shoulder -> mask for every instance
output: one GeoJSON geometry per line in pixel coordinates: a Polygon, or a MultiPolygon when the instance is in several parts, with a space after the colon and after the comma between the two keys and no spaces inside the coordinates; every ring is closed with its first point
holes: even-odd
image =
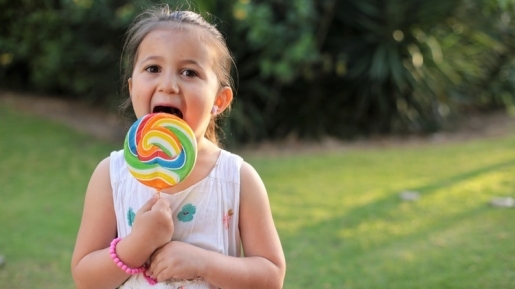
{"type": "Polygon", "coordinates": [[[222,149],[220,157],[217,163],[218,169],[226,177],[232,179],[232,181],[240,184],[240,195],[243,197],[249,193],[254,194],[265,191],[264,185],[258,173],[252,165],[246,161],[240,156],[231,152],[222,149]]]}
{"type": "Polygon", "coordinates": [[[100,161],[96,168],[91,177],[89,186],[101,186],[102,189],[109,189],[110,192],[113,186],[120,182],[124,178],[128,170],[124,155],[124,150],[117,150],[119,151],[114,151],[107,157],[100,161]]]}
{"type": "Polygon", "coordinates": [[[261,177],[254,167],[249,163],[242,160],[240,170],[240,194],[243,202],[251,202],[249,203],[258,202],[263,202],[267,203],[268,199],[266,190],[265,185],[261,177]]]}
{"type": "Polygon", "coordinates": [[[90,218],[101,222],[102,218],[105,218],[107,213],[110,217],[113,213],[113,205],[112,189],[110,171],[110,167],[111,157],[107,157],[101,160],[95,169],[90,179],[86,192],[84,208],[84,214],[88,214],[90,218]],[[100,217],[100,219],[96,218],[100,217]]]}
{"type": "Polygon", "coordinates": [[[91,187],[105,187],[109,186],[110,189],[111,179],[110,175],[111,167],[110,169],[111,163],[111,159],[110,155],[99,162],[92,175],[88,186],[88,193],[91,191],[95,192],[96,190],[90,190],[91,187]]]}
{"type": "Polygon", "coordinates": [[[249,163],[243,160],[241,161],[240,170],[240,174],[242,181],[242,182],[253,181],[261,181],[261,178],[255,168],[249,163]]]}

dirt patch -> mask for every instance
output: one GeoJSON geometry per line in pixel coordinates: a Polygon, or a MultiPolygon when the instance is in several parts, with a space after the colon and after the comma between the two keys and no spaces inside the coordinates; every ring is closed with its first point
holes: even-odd
{"type": "MultiPolygon", "coordinates": [[[[499,137],[515,131],[515,118],[504,112],[499,111],[485,114],[477,114],[471,115],[458,123],[452,131],[444,131],[424,136],[416,135],[399,137],[389,136],[376,137],[348,142],[327,138],[329,139],[316,143],[299,142],[295,140],[289,140],[279,143],[264,143],[256,146],[240,149],[240,152],[250,153],[251,151],[270,154],[279,153],[324,151],[351,148],[376,148],[381,147],[432,144],[465,141],[483,138],[499,137]]],[[[16,110],[32,114],[62,123],[78,131],[89,134],[99,139],[115,143],[122,143],[130,123],[122,118],[119,114],[99,109],[93,109],[89,106],[82,103],[46,96],[0,91],[0,104],[16,110]]]]}
{"type": "Polygon", "coordinates": [[[264,143],[251,147],[242,149],[242,153],[246,155],[253,154],[270,154],[275,155],[321,152],[331,150],[366,149],[372,149],[394,147],[404,147],[426,145],[435,145],[458,142],[464,142],[472,140],[501,137],[509,134],[515,132],[515,118],[502,111],[493,112],[470,115],[455,124],[452,130],[423,135],[389,136],[377,136],[349,141],[343,141],[331,138],[328,138],[320,142],[314,143],[299,142],[293,139],[278,143],[264,143]]]}
{"type": "Polygon", "coordinates": [[[99,139],[111,142],[122,142],[125,136],[128,127],[127,122],[123,120],[121,116],[109,111],[98,109],[94,109],[87,105],[76,101],[65,100],[60,98],[38,95],[0,91],[0,104],[19,111],[32,114],[41,117],[65,124],[67,126],[80,132],[88,134],[99,139]]]}

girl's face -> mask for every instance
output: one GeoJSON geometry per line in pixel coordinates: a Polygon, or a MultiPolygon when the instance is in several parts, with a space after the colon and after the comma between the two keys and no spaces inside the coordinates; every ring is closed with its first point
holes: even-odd
{"type": "Polygon", "coordinates": [[[199,41],[196,31],[184,30],[168,27],[163,27],[152,31],[146,35],[139,46],[131,79],[129,79],[129,90],[135,115],[139,118],[149,113],[158,112],[165,112],[177,115],[187,122],[199,139],[203,137],[211,117],[211,112],[213,105],[223,106],[223,101],[227,99],[227,93],[232,97],[232,91],[228,88],[221,88],[213,67],[213,53],[205,43],[199,41]]]}

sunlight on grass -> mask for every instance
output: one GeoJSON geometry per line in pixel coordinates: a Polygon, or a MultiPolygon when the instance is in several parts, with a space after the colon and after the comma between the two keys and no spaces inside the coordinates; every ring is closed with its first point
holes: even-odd
{"type": "Polygon", "coordinates": [[[478,208],[486,207],[492,197],[498,196],[498,192],[510,192],[510,195],[515,195],[515,182],[511,176],[515,176],[515,169],[513,169],[483,175],[454,185],[437,190],[429,194],[423,195],[421,200],[416,203],[408,203],[399,201],[399,205],[388,213],[388,218],[381,217],[365,222],[360,223],[357,227],[342,228],[338,235],[343,239],[361,239],[361,244],[370,246],[369,242],[380,243],[395,237],[407,236],[425,228],[429,228],[436,225],[452,219],[478,208]]]}
{"type": "MultiPolygon", "coordinates": [[[[515,251],[514,209],[492,207],[489,203],[493,197],[515,197],[515,134],[501,138],[461,143],[378,149],[350,149],[325,153],[246,158],[260,173],[267,187],[275,220],[288,262],[288,270],[284,288],[347,288],[358,289],[389,288],[404,289],[447,288],[458,289],[485,288],[508,289],[515,285],[515,257],[508,253],[515,251]],[[414,202],[401,201],[399,193],[405,190],[420,192],[420,199],[414,202]]],[[[81,215],[84,193],[91,173],[99,161],[121,145],[110,145],[71,131],[63,126],[12,111],[0,106],[0,149],[3,153],[0,169],[0,254],[6,257],[6,265],[0,268],[0,288],[73,288],[69,264],[81,215]]]]}
{"type": "Polygon", "coordinates": [[[509,282],[496,280],[501,276],[515,281],[515,276],[508,271],[515,269],[512,263],[495,264],[493,260],[506,259],[505,253],[515,249],[511,241],[515,234],[506,229],[515,215],[513,209],[495,209],[488,204],[491,198],[498,196],[515,196],[515,137],[465,143],[395,149],[369,150],[358,150],[298,157],[275,157],[275,165],[270,159],[250,159],[262,175],[269,191],[277,226],[281,235],[289,266],[285,288],[493,288],[510,288],[509,282]],[[402,202],[398,194],[404,190],[420,191],[421,197],[417,202],[402,202]],[[498,250],[496,246],[505,247],[498,250]]]}

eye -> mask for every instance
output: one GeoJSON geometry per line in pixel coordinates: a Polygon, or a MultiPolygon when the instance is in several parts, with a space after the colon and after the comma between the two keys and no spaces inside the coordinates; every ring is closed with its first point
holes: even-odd
{"type": "Polygon", "coordinates": [[[186,69],[182,71],[181,70],[181,75],[183,75],[187,77],[193,77],[198,76],[197,72],[193,71],[195,70],[186,69]]]}
{"type": "Polygon", "coordinates": [[[153,66],[148,66],[145,70],[148,72],[152,73],[156,73],[160,72],[160,68],[158,66],[152,65],[153,66]]]}

